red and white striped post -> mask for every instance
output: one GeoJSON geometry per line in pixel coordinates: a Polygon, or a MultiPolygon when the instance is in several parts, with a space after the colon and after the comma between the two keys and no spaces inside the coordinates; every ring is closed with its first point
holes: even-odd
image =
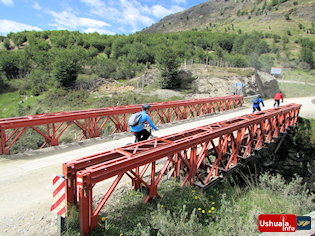
{"type": "Polygon", "coordinates": [[[53,195],[53,203],[51,207],[51,212],[53,212],[57,214],[58,215],[57,230],[58,235],[61,235],[64,229],[64,223],[66,212],[66,207],[65,188],[65,176],[61,175],[53,177],[53,190],[54,188],[53,195]]]}

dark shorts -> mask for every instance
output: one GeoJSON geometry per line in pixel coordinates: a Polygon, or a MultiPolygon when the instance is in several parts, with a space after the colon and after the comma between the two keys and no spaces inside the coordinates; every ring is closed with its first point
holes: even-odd
{"type": "Polygon", "coordinates": [[[280,106],[280,100],[275,100],[274,103],[274,107],[276,107],[280,106]]]}
{"type": "Polygon", "coordinates": [[[137,142],[141,141],[146,140],[150,137],[150,132],[146,129],[144,129],[138,132],[131,132],[136,136],[135,141],[136,142],[137,142]]]}
{"type": "Polygon", "coordinates": [[[257,111],[255,110],[261,111],[261,108],[259,107],[253,107],[253,112],[257,111]]]}

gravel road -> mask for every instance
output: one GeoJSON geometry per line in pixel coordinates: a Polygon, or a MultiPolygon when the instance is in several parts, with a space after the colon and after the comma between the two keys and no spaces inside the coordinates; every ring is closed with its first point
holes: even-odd
{"type": "MultiPolygon", "coordinates": [[[[4,155],[0,156],[0,223],[0,236],[9,235],[27,235],[31,236],[40,235],[56,235],[56,214],[50,212],[50,207],[52,203],[52,179],[54,175],[62,174],[62,163],[66,162],[72,159],[96,153],[124,145],[133,141],[133,137],[122,134],[109,141],[106,139],[90,140],[84,143],[50,148],[40,151],[35,151],[17,155],[8,156],[4,155]]],[[[173,133],[179,130],[184,130],[246,114],[251,113],[251,107],[249,107],[220,115],[210,116],[205,119],[199,119],[193,122],[180,123],[177,125],[167,126],[154,133],[157,137],[173,133]]],[[[312,97],[306,98],[293,98],[284,100],[284,104],[293,103],[298,103],[303,105],[299,116],[310,118],[315,118],[315,105],[311,104],[312,97]]],[[[266,100],[264,109],[271,108],[274,100],[266,100]]]]}

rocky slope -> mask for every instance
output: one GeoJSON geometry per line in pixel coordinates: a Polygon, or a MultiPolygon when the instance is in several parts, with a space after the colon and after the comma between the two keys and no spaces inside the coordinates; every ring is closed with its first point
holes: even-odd
{"type": "MultiPolygon", "coordinates": [[[[180,93],[184,91],[159,90],[155,90],[150,94],[157,94],[161,97],[181,96],[185,99],[211,97],[231,95],[235,93],[236,83],[244,83],[243,93],[245,96],[249,96],[259,94],[266,98],[272,98],[279,89],[277,81],[274,77],[267,73],[255,70],[254,68],[235,68],[213,67],[206,67],[203,65],[194,65],[194,67],[180,70],[180,75],[183,79],[183,83],[185,83],[193,78],[195,78],[191,85],[193,93],[180,93]]],[[[157,82],[160,72],[156,69],[150,69],[140,77],[133,79],[133,84],[137,80],[141,85],[142,81],[146,84],[153,84],[157,82]]],[[[241,94],[241,87],[237,86],[237,94],[241,94]]]]}

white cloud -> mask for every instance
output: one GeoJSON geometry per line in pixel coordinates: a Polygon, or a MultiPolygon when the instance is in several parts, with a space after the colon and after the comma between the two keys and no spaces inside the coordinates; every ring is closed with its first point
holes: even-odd
{"type": "Polygon", "coordinates": [[[81,0],[81,2],[83,2],[87,4],[91,9],[90,8],[90,13],[96,15],[100,16],[105,19],[115,19],[120,17],[120,11],[113,7],[110,7],[108,6],[103,2],[99,0],[81,0]]]}
{"type": "Polygon", "coordinates": [[[162,18],[173,13],[179,12],[184,10],[186,9],[179,6],[173,6],[169,9],[167,9],[160,5],[154,5],[151,10],[153,15],[154,15],[154,17],[158,18],[162,18]]]}
{"type": "Polygon", "coordinates": [[[17,32],[25,30],[29,31],[33,31],[33,30],[37,31],[41,31],[43,29],[37,28],[39,27],[31,26],[26,24],[20,23],[14,21],[3,19],[1,20],[0,21],[0,32],[6,34],[10,32],[17,32]]]}
{"type": "Polygon", "coordinates": [[[34,5],[32,7],[35,9],[40,10],[41,9],[40,5],[36,2],[34,2],[34,5]]]}
{"type": "Polygon", "coordinates": [[[13,6],[14,4],[13,0],[1,0],[2,3],[9,6],[13,6]]]}
{"type": "Polygon", "coordinates": [[[54,20],[58,25],[70,28],[71,29],[77,29],[82,27],[95,28],[101,28],[106,26],[110,26],[111,25],[103,21],[86,18],[80,17],[76,17],[73,13],[66,11],[60,12],[62,13],[57,13],[53,11],[50,11],[50,13],[54,18],[54,20]]]}
{"type": "Polygon", "coordinates": [[[142,25],[146,25],[150,24],[154,22],[154,20],[149,17],[141,13],[145,13],[147,12],[147,8],[145,7],[143,8],[140,3],[136,2],[137,1],[133,2],[128,1],[128,2],[124,0],[120,0],[122,8],[122,12],[123,20],[122,18],[123,23],[131,25],[135,28],[138,28],[136,27],[138,24],[142,25]]]}
{"type": "MultiPolygon", "coordinates": [[[[152,6],[143,5],[139,0],[121,0],[109,1],[111,0],[105,2],[101,0],[80,0],[83,2],[90,8],[89,14],[96,15],[101,17],[112,23],[113,25],[120,24],[131,27],[133,33],[140,30],[145,27],[149,26],[153,23],[155,23],[155,19],[160,19],[170,14],[181,11],[186,10],[178,5],[172,6],[168,9],[160,5],[156,5],[152,6]]],[[[186,4],[186,0],[172,0],[178,3],[182,3],[186,4]]]]}

